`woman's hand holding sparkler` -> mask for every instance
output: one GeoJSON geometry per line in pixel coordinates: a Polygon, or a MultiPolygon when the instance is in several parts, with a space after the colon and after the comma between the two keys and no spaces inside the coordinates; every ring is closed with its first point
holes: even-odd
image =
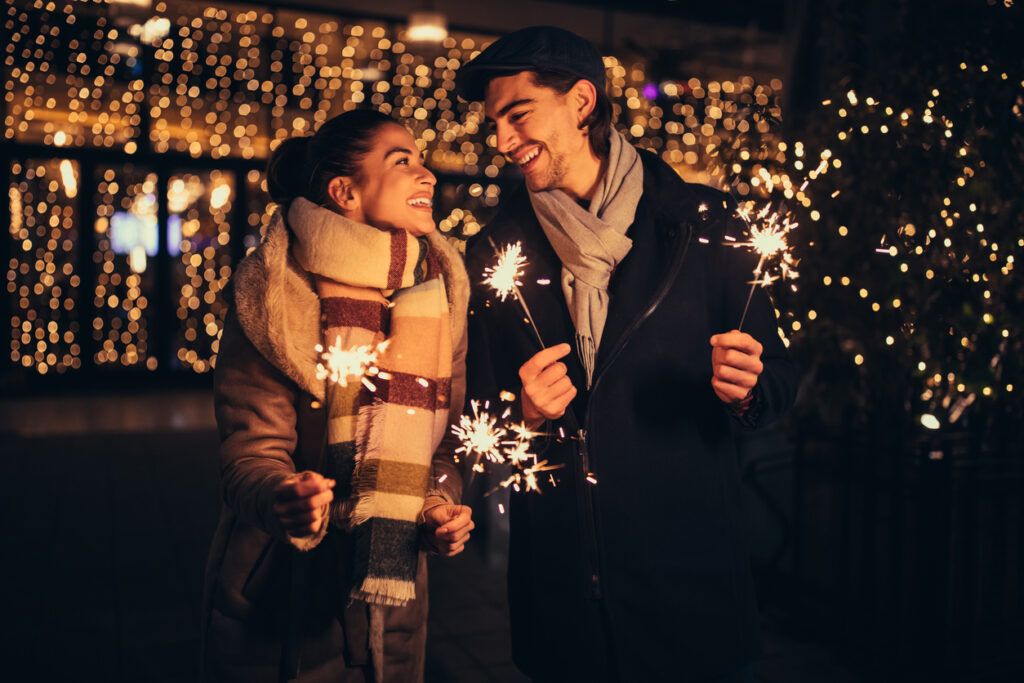
{"type": "Polygon", "coordinates": [[[711,385],[717,396],[726,404],[738,404],[749,397],[764,367],[760,359],[763,348],[761,344],[748,334],[734,330],[729,332],[713,335],[710,340],[712,348],[712,374],[711,385]]]}
{"type": "Polygon", "coordinates": [[[315,472],[307,471],[287,477],[274,488],[274,510],[277,515],[281,525],[290,537],[306,537],[318,533],[328,515],[329,505],[333,498],[334,480],[326,478],[315,472]]]}
{"type": "Polygon", "coordinates": [[[519,374],[522,384],[521,396],[523,417],[527,426],[532,429],[539,427],[547,419],[556,419],[562,416],[577,392],[567,374],[567,366],[558,360],[569,354],[573,348],[568,344],[564,343],[541,350],[520,367],[519,374]]]}
{"type": "Polygon", "coordinates": [[[428,544],[441,554],[449,557],[459,554],[463,549],[475,525],[471,518],[471,508],[464,505],[443,504],[428,509],[422,513],[424,522],[423,527],[424,536],[428,544]]]}

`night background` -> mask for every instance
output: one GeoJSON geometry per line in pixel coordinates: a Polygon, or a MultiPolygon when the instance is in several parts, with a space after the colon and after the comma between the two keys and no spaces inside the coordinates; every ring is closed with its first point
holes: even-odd
{"type": "MultiPolygon", "coordinates": [[[[435,219],[456,245],[483,229],[519,176],[489,141],[481,106],[457,101],[451,94],[456,70],[500,35],[528,25],[553,23],[586,36],[603,51],[619,130],[638,147],[653,150],[688,180],[714,185],[799,223],[788,235],[799,276],[770,285],[782,332],[802,369],[799,403],[785,422],[741,438],[741,467],[765,642],[756,677],[763,682],[1024,681],[1024,281],[1016,267],[1024,248],[1024,9],[1010,0],[827,0],[403,1],[213,2],[129,0],[3,0],[0,166],[7,175],[7,237],[1,240],[9,353],[0,366],[0,502],[4,521],[2,679],[13,680],[185,681],[197,672],[203,566],[220,505],[212,378],[231,270],[258,241],[270,212],[263,173],[269,151],[281,140],[356,106],[374,106],[407,124],[438,178],[435,219]],[[419,33],[439,19],[447,34],[419,33]]],[[[508,653],[504,575],[508,530],[499,495],[482,496],[501,475],[493,472],[470,489],[478,529],[467,552],[451,560],[433,558],[427,681],[521,681],[508,653]]]]}

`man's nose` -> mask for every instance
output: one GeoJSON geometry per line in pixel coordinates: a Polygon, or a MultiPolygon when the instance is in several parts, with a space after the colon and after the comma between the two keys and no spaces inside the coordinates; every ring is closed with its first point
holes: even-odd
{"type": "Polygon", "coordinates": [[[507,154],[517,146],[517,137],[512,126],[504,122],[499,121],[496,125],[495,132],[498,151],[503,154],[507,154]]]}

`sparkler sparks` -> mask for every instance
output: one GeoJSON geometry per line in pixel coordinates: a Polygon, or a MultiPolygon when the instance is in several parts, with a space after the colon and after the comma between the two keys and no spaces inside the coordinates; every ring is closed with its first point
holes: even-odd
{"type": "Polygon", "coordinates": [[[373,392],[377,388],[366,378],[367,374],[374,375],[379,372],[376,366],[378,354],[387,348],[390,340],[386,340],[375,345],[363,345],[345,349],[341,347],[341,338],[339,335],[334,343],[325,350],[322,344],[316,344],[315,349],[321,356],[322,361],[316,365],[316,373],[317,379],[327,379],[344,387],[351,381],[360,380],[373,392]]]}
{"type": "Polygon", "coordinates": [[[758,286],[766,287],[778,279],[795,279],[799,273],[794,269],[797,263],[792,256],[787,239],[788,233],[798,226],[789,213],[782,215],[772,210],[771,204],[767,204],[757,212],[751,220],[754,204],[748,203],[737,210],[738,215],[747,223],[749,240],[745,242],[731,242],[731,246],[748,248],[759,255],[759,260],[753,271],[754,278],[740,322],[737,329],[741,330],[747,313],[754,288],[758,286]],[[778,275],[772,274],[765,265],[774,259],[777,263],[778,275]]]}
{"type": "Polygon", "coordinates": [[[525,491],[534,491],[541,492],[538,485],[537,474],[561,468],[564,465],[549,465],[547,460],[543,460],[528,468],[524,468],[521,472],[515,472],[505,480],[501,482],[500,486],[505,488],[512,487],[516,492],[525,491]]]}
{"type": "Polygon", "coordinates": [[[504,462],[505,458],[501,449],[503,437],[507,434],[506,429],[497,425],[497,419],[485,411],[480,411],[480,402],[471,400],[472,416],[462,414],[458,425],[452,425],[451,432],[460,439],[461,445],[455,449],[455,454],[461,454],[474,459],[474,470],[482,458],[498,463],[504,462]]]}
{"type": "Polygon", "coordinates": [[[522,283],[520,279],[523,273],[523,269],[527,264],[526,258],[522,254],[522,246],[519,241],[514,244],[506,245],[498,252],[497,263],[493,266],[488,266],[484,271],[484,284],[493,287],[498,297],[504,302],[509,295],[518,295],[518,288],[522,283]]]}
{"type": "Polygon", "coordinates": [[[522,283],[519,279],[522,275],[522,270],[527,262],[521,252],[522,248],[520,241],[499,249],[492,239],[488,236],[488,241],[497,256],[497,265],[486,267],[484,271],[485,278],[483,282],[493,288],[503,302],[509,294],[513,294],[520,304],[541,348],[545,346],[528,306],[519,289],[522,283]]]}

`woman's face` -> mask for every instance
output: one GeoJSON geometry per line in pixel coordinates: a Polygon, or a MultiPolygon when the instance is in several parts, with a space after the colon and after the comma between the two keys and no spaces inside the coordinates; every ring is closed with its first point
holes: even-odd
{"type": "Polygon", "coordinates": [[[400,228],[416,236],[425,235],[435,230],[432,208],[436,177],[424,166],[422,157],[411,134],[399,124],[385,124],[375,133],[372,149],[362,161],[360,178],[353,191],[358,198],[358,210],[348,212],[348,217],[379,228],[400,228]]]}

